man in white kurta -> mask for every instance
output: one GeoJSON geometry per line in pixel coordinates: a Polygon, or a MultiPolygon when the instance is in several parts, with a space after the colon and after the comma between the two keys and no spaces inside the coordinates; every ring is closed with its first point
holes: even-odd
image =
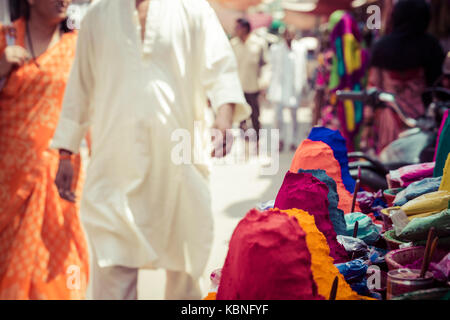
{"type": "MultiPolygon", "coordinates": [[[[194,121],[204,121],[208,98],[216,114],[220,129],[247,118],[251,108],[246,104],[238,77],[235,58],[227,38],[214,12],[205,0],[150,0],[144,25],[136,7],[142,1],[120,0],[101,0],[95,2],[84,18],[79,33],[76,57],[66,91],[61,118],[51,146],[63,152],[78,152],[82,138],[90,127],[92,140],[92,150],[81,202],[81,216],[93,250],[93,299],[135,299],[138,268],[167,269],[166,298],[185,299],[201,298],[196,281],[204,271],[213,241],[212,231],[213,225],[207,176],[208,168],[204,164],[188,163],[178,165],[171,160],[171,153],[178,141],[172,141],[173,130],[184,129],[190,133],[194,142],[194,121]],[[141,39],[141,25],[146,28],[141,39]]],[[[66,160],[61,160],[57,181],[71,179],[66,160]]]]}
{"type": "Polygon", "coordinates": [[[271,80],[267,94],[267,99],[273,104],[276,114],[276,126],[280,131],[280,151],[282,151],[284,146],[285,132],[285,128],[283,120],[283,112],[284,108],[289,108],[292,122],[291,151],[295,151],[298,144],[297,138],[298,132],[297,111],[300,104],[300,100],[302,92],[307,84],[307,51],[302,42],[294,39],[295,35],[294,31],[292,27],[288,27],[283,34],[283,39],[278,43],[271,46],[269,57],[270,64],[272,72],[271,80]]]}

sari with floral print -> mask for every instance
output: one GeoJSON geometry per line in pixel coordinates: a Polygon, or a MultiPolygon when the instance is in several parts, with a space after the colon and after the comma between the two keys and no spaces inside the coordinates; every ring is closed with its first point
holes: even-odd
{"type": "MultiPolygon", "coordinates": [[[[0,299],[84,299],[88,277],[88,252],[83,230],[80,222],[78,202],[74,203],[61,199],[54,183],[59,161],[58,151],[48,149],[58,121],[66,83],[75,52],[76,34],[72,32],[63,34],[59,42],[36,59],[12,71],[0,93],[0,299]]],[[[73,187],[79,199],[81,183],[80,155],[75,155],[72,160],[75,170],[73,187]]],[[[16,44],[25,47],[25,20],[18,20],[13,24],[16,31],[16,44]]],[[[6,45],[6,28],[0,25],[0,56],[3,55],[6,45]]]]}

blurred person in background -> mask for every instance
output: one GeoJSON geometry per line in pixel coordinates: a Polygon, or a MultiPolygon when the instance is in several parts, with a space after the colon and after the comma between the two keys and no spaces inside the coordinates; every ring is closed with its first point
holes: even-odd
{"type": "Polygon", "coordinates": [[[75,53],[76,34],[68,29],[66,23],[66,10],[71,1],[39,0],[10,1],[14,23],[15,45],[6,46],[6,29],[0,25],[0,78],[7,80],[0,92],[0,299],[84,299],[88,276],[88,251],[78,212],[79,205],[72,193],[67,195],[67,200],[61,199],[54,181],[60,160],[74,167],[71,187],[79,196],[81,189],[80,168],[80,154],[61,158],[57,151],[49,149],[50,142],[56,129],[61,110],[64,91],[75,53]],[[72,287],[68,274],[76,277],[72,287]]]}
{"type": "Polygon", "coordinates": [[[450,51],[446,53],[448,54],[447,55],[443,65],[443,73],[441,81],[442,88],[443,87],[447,89],[450,90],[450,51]]]}
{"type": "Polygon", "coordinates": [[[298,128],[297,113],[300,103],[300,99],[303,91],[307,85],[307,50],[300,42],[295,40],[295,29],[289,26],[284,29],[281,41],[271,46],[269,57],[269,63],[271,70],[271,78],[269,87],[267,93],[267,99],[273,104],[276,115],[276,128],[280,130],[280,139],[279,148],[280,152],[284,150],[285,130],[285,125],[283,119],[283,109],[288,108],[290,112],[292,124],[291,145],[289,150],[295,151],[298,144],[297,138],[298,134],[298,128]]]}
{"type": "MultiPolygon", "coordinates": [[[[231,39],[231,45],[237,59],[239,76],[244,92],[246,100],[252,109],[251,117],[252,126],[256,133],[257,142],[259,139],[259,131],[261,127],[260,120],[260,111],[259,98],[261,90],[264,87],[261,81],[264,72],[263,68],[266,64],[267,46],[264,40],[251,32],[251,25],[247,19],[241,18],[236,21],[235,32],[235,37],[231,39]]],[[[240,123],[241,130],[247,131],[246,120],[240,123]]]]}
{"type": "MultiPolygon", "coordinates": [[[[430,8],[425,0],[400,0],[394,7],[392,19],[392,32],[382,37],[373,44],[370,65],[368,87],[372,87],[395,94],[397,102],[407,117],[417,118],[425,114],[425,108],[423,104],[421,94],[428,86],[433,86],[440,76],[445,55],[437,39],[426,33],[430,20],[430,8]]],[[[373,132],[369,135],[373,137],[372,144],[366,142],[366,149],[374,149],[377,154],[390,143],[398,138],[399,133],[407,128],[391,108],[385,108],[374,110],[367,108],[367,120],[373,122],[373,132]]]]}
{"type": "Polygon", "coordinates": [[[329,35],[325,34],[321,39],[320,47],[320,51],[317,56],[317,61],[318,65],[316,70],[315,89],[314,105],[312,123],[313,126],[318,125],[323,125],[321,120],[323,108],[324,108],[328,101],[328,86],[333,53],[329,45],[329,35]]]}
{"type": "MultiPolygon", "coordinates": [[[[82,138],[91,127],[92,151],[81,203],[82,218],[92,247],[92,290],[94,299],[119,300],[137,299],[138,269],[165,269],[167,273],[165,299],[199,299],[203,296],[198,283],[207,263],[213,241],[213,224],[207,165],[188,156],[207,147],[195,140],[196,123],[204,124],[208,98],[216,115],[214,128],[223,135],[213,140],[216,148],[225,149],[222,155],[227,153],[231,144],[223,138],[234,122],[240,122],[249,116],[250,108],[245,101],[237,71],[237,64],[229,41],[215,13],[206,0],[96,0],[81,22],[75,60],[67,86],[62,113],[51,145],[65,157],[78,152],[82,138]],[[183,135],[184,149],[178,155],[175,151],[180,147],[179,135],[183,135]]],[[[61,161],[55,183],[63,190],[62,196],[71,195],[72,163],[61,161]]]]}
{"type": "Polygon", "coordinates": [[[363,39],[357,23],[351,13],[341,10],[337,10],[331,14],[328,24],[330,35],[330,45],[333,51],[333,56],[329,79],[328,87],[330,94],[330,103],[334,106],[340,128],[339,129],[341,133],[346,140],[348,152],[351,152],[359,149],[360,128],[363,123],[363,104],[359,101],[343,100],[345,101],[337,100],[335,93],[338,90],[344,90],[361,91],[365,85],[368,57],[368,52],[363,47],[363,39]]]}
{"type": "Polygon", "coordinates": [[[429,28],[429,32],[438,39],[445,53],[450,51],[450,1],[446,0],[430,0],[431,12],[432,17],[429,28]]]}

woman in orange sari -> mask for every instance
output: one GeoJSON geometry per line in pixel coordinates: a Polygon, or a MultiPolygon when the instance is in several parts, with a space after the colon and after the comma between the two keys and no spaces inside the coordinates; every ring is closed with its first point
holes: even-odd
{"type": "MultiPolygon", "coordinates": [[[[66,29],[64,22],[69,0],[19,0],[11,1],[13,12],[20,16],[13,24],[16,45],[6,47],[7,28],[0,26],[0,77],[6,81],[0,90],[0,299],[84,299],[88,277],[88,251],[78,212],[78,203],[62,200],[54,183],[60,157],[57,151],[50,150],[49,145],[58,121],[66,83],[75,51],[76,34],[66,29]]],[[[80,155],[65,158],[77,168],[72,187],[78,195],[80,191],[80,155]]]]}

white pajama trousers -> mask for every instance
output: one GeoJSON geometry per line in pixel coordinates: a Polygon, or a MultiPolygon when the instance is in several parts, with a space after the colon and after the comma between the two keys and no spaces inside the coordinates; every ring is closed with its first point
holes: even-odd
{"type": "MultiPolygon", "coordinates": [[[[138,268],[132,268],[120,266],[105,267],[103,268],[97,264],[97,259],[91,259],[91,294],[93,300],[136,300],[138,297],[137,289],[138,281],[138,268]]],[[[165,300],[198,300],[202,299],[201,291],[199,282],[186,273],[166,270],[165,300]]]]}
{"type": "MultiPolygon", "coordinates": [[[[284,107],[282,104],[278,103],[276,105],[275,103],[276,121],[276,128],[279,129],[280,133],[280,141],[285,141],[286,137],[286,127],[283,118],[283,113],[284,107]]],[[[292,126],[291,144],[295,144],[296,146],[298,143],[297,139],[298,133],[298,129],[297,112],[298,108],[294,108],[288,107],[286,108],[289,109],[291,118],[292,126]]]]}

